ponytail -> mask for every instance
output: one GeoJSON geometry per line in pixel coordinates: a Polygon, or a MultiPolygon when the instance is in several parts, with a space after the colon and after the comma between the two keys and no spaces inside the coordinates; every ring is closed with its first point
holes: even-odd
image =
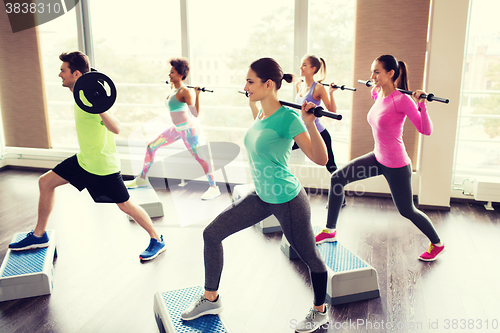
{"type": "Polygon", "coordinates": [[[320,57],[321,58],[319,58],[321,62],[320,69],[315,74],[320,73],[320,76],[317,81],[321,83],[326,77],[326,63],[324,59],[320,57]]]}
{"type": "Polygon", "coordinates": [[[403,61],[398,61],[399,73],[399,75],[395,81],[395,87],[399,89],[408,90],[409,88],[408,70],[407,67],[406,63],[403,61]]]}
{"type": "Polygon", "coordinates": [[[284,74],[282,80],[284,80],[288,83],[291,83],[293,81],[294,77],[292,74],[284,74]]]}

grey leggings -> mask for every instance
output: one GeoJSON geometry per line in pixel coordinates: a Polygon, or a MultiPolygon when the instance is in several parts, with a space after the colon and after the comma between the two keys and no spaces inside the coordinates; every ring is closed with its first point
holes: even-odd
{"type": "Polygon", "coordinates": [[[379,163],[376,159],[373,152],[372,152],[353,160],[346,166],[332,174],[329,194],[329,198],[327,222],[327,228],[336,228],[337,221],[344,197],[344,186],[349,183],[375,176],[382,175],[386,178],[390,188],[393,201],[401,215],[412,221],[415,226],[426,235],[433,244],[439,243],[440,239],[432,223],[428,217],[414,206],[411,184],[411,164],[398,168],[389,168],[379,163]]]}
{"type": "Polygon", "coordinates": [[[222,241],[230,235],[253,225],[268,217],[272,214],[278,219],[284,234],[292,247],[309,268],[314,294],[314,304],[318,306],[325,303],[327,276],[326,267],[315,245],[315,241],[310,219],[310,208],[307,196],[303,188],[300,193],[289,202],[280,204],[270,204],[262,201],[254,191],[234,203],[214,219],[204,230],[205,291],[217,291],[218,289],[223,267],[223,250],[222,241]]]}

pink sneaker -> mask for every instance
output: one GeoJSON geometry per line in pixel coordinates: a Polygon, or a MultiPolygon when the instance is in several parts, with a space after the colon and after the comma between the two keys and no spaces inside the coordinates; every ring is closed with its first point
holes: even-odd
{"type": "Polygon", "coordinates": [[[317,244],[321,244],[327,242],[335,242],[337,241],[336,236],[336,230],[332,232],[330,232],[326,229],[323,229],[319,234],[315,236],[316,245],[317,244]]]}
{"type": "Polygon", "coordinates": [[[444,251],[444,244],[441,246],[440,247],[435,245],[431,243],[428,249],[423,253],[419,256],[419,259],[423,261],[434,261],[440,253],[444,251]]]}

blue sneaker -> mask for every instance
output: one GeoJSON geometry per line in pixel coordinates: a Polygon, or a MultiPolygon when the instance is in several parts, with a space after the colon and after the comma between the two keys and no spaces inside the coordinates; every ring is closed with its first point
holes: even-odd
{"type": "Polygon", "coordinates": [[[140,254],[140,260],[151,260],[158,256],[158,255],[166,250],[166,248],[165,244],[163,240],[163,236],[160,236],[161,241],[155,240],[157,239],[152,238],[148,247],[145,251],[140,254]]]}
{"type": "Polygon", "coordinates": [[[49,245],[49,240],[48,236],[46,232],[40,237],[35,236],[32,231],[28,233],[27,233],[26,237],[23,239],[17,242],[9,244],[9,249],[13,250],[14,251],[27,250],[31,249],[48,247],[49,245]]]}

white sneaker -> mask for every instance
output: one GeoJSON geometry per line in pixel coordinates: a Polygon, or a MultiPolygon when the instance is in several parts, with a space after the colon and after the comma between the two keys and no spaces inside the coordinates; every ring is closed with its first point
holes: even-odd
{"type": "Polygon", "coordinates": [[[218,186],[214,187],[209,187],[209,189],[202,195],[201,199],[204,200],[209,200],[219,196],[221,193],[218,186]]]}
{"type": "Polygon", "coordinates": [[[298,323],[297,328],[296,326],[295,332],[300,333],[307,333],[312,332],[316,330],[323,325],[329,322],[329,315],[327,306],[325,303],[325,313],[320,312],[313,307],[308,314],[305,319],[298,323]]]}
{"type": "Polygon", "coordinates": [[[205,298],[204,295],[201,295],[185,310],[181,314],[181,319],[187,321],[195,319],[205,315],[212,314],[220,314],[223,309],[220,297],[220,294],[216,301],[212,302],[205,298]]]}
{"type": "Polygon", "coordinates": [[[126,187],[130,189],[135,188],[143,187],[147,187],[149,185],[149,181],[147,177],[145,178],[147,179],[143,179],[139,176],[138,176],[133,180],[124,182],[126,187]]]}

